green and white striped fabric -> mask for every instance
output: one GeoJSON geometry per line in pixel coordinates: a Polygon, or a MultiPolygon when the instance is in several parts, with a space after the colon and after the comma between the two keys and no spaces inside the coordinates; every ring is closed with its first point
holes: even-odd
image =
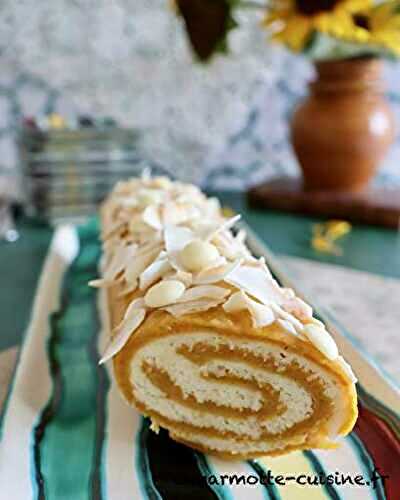
{"type": "MultiPolygon", "coordinates": [[[[0,499],[80,500],[93,499],[115,500],[142,499],[156,500],[205,499],[239,500],[284,499],[398,499],[400,489],[399,392],[358,353],[340,327],[328,315],[320,314],[328,323],[341,349],[352,364],[359,378],[360,417],[353,433],[345,439],[338,450],[298,452],[282,457],[245,462],[228,462],[203,455],[172,441],[164,431],[157,435],[150,431],[148,422],[123,402],[112,380],[108,367],[98,366],[98,354],[106,340],[101,328],[106,319],[101,317],[102,308],[95,290],[88,287],[86,283],[96,275],[100,252],[96,222],[82,227],[62,226],[55,233],[40,280],[30,323],[20,356],[1,424],[0,461],[0,499]],[[341,484],[341,473],[353,479],[359,475],[371,484],[341,484]],[[376,468],[390,478],[375,483],[370,480],[376,468]],[[278,481],[266,481],[268,470],[278,481]],[[331,481],[326,480],[329,473],[333,476],[331,481]]],[[[250,235],[249,243],[255,253],[263,254],[278,279],[286,283],[273,257],[254,235],[250,235]]]]}

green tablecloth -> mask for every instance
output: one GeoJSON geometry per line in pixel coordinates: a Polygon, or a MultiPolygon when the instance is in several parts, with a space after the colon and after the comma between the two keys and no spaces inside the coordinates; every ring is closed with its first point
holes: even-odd
{"type": "MultiPolygon", "coordinates": [[[[397,231],[367,226],[355,226],[352,232],[342,240],[341,245],[344,251],[343,256],[339,257],[317,253],[310,246],[311,227],[317,220],[313,218],[297,216],[275,212],[267,212],[248,208],[243,195],[236,193],[217,193],[223,203],[240,212],[248,223],[275,253],[301,257],[340,265],[393,277],[400,278],[400,237],[397,231]]],[[[0,351],[19,343],[27,324],[37,282],[51,237],[52,231],[49,227],[35,225],[24,219],[19,226],[21,237],[16,243],[0,242],[0,274],[1,278],[0,301],[1,332],[0,337],[0,351]]]]}
{"type": "Polygon", "coordinates": [[[391,277],[400,278],[400,232],[388,229],[363,225],[354,225],[353,229],[350,234],[343,238],[340,242],[343,252],[342,256],[323,254],[312,249],[310,242],[312,226],[321,219],[263,210],[248,209],[244,195],[237,193],[220,193],[219,197],[223,203],[230,206],[235,210],[241,213],[247,222],[270,247],[276,253],[316,260],[322,262],[346,266],[358,270],[371,272],[391,277]]]}
{"type": "Polygon", "coordinates": [[[51,228],[30,223],[24,220],[19,226],[20,237],[15,243],[0,242],[0,274],[1,278],[0,297],[0,316],[1,320],[0,351],[19,343],[28,322],[32,303],[37,283],[51,238],[52,232],[51,228]]]}

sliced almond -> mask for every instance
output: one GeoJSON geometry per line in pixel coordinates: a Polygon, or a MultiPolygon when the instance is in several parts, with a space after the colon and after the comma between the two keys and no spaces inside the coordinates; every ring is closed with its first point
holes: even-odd
{"type": "Polygon", "coordinates": [[[190,242],[194,239],[194,233],[188,228],[184,227],[180,227],[172,225],[167,225],[164,230],[164,234],[166,250],[169,256],[174,257],[190,242]]]}
{"type": "Polygon", "coordinates": [[[125,269],[124,276],[127,283],[133,284],[145,270],[156,257],[158,253],[158,247],[153,249],[144,254],[137,256],[128,263],[125,269]]]}
{"type": "Polygon", "coordinates": [[[226,232],[222,232],[213,237],[212,242],[218,249],[221,255],[225,257],[230,260],[235,260],[241,257],[244,257],[241,247],[236,244],[234,239],[230,233],[226,232]]]}
{"type": "Polygon", "coordinates": [[[143,255],[155,251],[153,252],[158,252],[162,251],[163,247],[163,245],[161,241],[156,237],[154,232],[153,237],[153,239],[149,240],[144,244],[137,248],[136,252],[135,253],[135,257],[139,257],[143,255]]]}
{"type": "Polygon", "coordinates": [[[103,275],[103,279],[107,281],[113,281],[121,271],[123,271],[129,260],[134,256],[136,249],[136,245],[127,245],[118,247],[105,269],[103,275]]]}
{"type": "Polygon", "coordinates": [[[138,309],[145,309],[145,302],[143,297],[141,297],[133,300],[128,306],[124,314],[123,320],[122,322],[126,321],[127,320],[132,316],[135,314],[138,309]]]}
{"type": "Polygon", "coordinates": [[[138,235],[143,233],[146,234],[151,234],[152,230],[154,230],[154,228],[153,228],[146,223],[143,219],[143,215],[144,214],[140,213],[131,218],[129,222],[129,230],[134,234],[138,235]]]}
{"type": "Polygon", "coordinates": [[[104,363],[116,355],[125,345],[128,341],[131,336],[144,320],[146,313],[145,309],[137,309],[134,314],[125,321],[121,323],[116,331],[114,336],[111,341],[108,345],[102,357],[99,362],[100,365],[104,363]]]}
{"type": "Polygon", "coordinates": [[[167,177],[165,176],[161,176],[153,178],[153,185],[157,188],[159,188],[165,191],[167,191],[171,189],[173,185],[172,181],[167,177]]]}
{"type": "Polygon", "coordinates": [[[225,259],[220,258],[218,250],[216,246],[210,243],[198,239],[194,239],[187,244],[178,254],[179,263],[183,265],[185,269],[191,272],[197,272],[225,264],[225,259]]]}
{"type": "Polygon", "coordinates": [[[174,280],[181,281],[187,288],[191,286],[193,283],[193,278],[192,274],[184,271],[174,269],[174,270],[165,274],[163,278],[165,280],[174,280]]]}
{"type": "MultiPolygon", "coordinates": [[[[172,269],[172,267],[166,257],[159,257],[149,265],[141,274],[139,280],[139,286],[140,290],[145,290],[163,277],[166,273],[172,269]]],[[[163,251],[162,254],[166,254],[163,251]]]]}
{"type": "Polygon", "coordinates": [[[196,218],[200,215],[198,209],[192,205],[184,205],[180,203],[174,202],[165,204],[162,208],[162,218],[164,225],[172,225],[176,226],[192,219],[196,218]]]}
{"type": "Polygon", "coordinates": [[[95,280],[90,280],[88,283],[89,286],[95,288],[101,288],[109,286],[109,282],[108,282],[103,279],[93,279],[95,280]]]}
{"type": "Polygon", "coordinates": [[[217,217],[220,213],[221,209],[221,205],[217,197],[211,197],[207,199],[206,198],[207,214],[207,215],[217,217]]]}
{"type": "Polygon", "coordinates": [[[252,296],[264,304],[268,304],[274,302],[278,304],[282,303],[284,298],[279,287],[273,279],[269,276],[265,270],[260,267],[255,267],[244,264],[244,265],[235,268],[225,279],[225,281],[234,286],[245,291],[252,296]]]}
{"type": "Polygon", "coordinates": [[[339,355],[335,360],[340,366],[342,370],[352,383],[356,383],[358,381],[351,367],[345,360],[342,356],[339,355]]]}
{"type": "Polygon", "coordinates": [[[248,307],[251,313],[253,319],[253,323],[256,328],[259,328],[271,325],[275,320],[275,316],[273,310],[268,306],[260,303],[248,298],[249,302],[248,307]]]}
{"type": "Polygon", "coordinates": [[[237,267],[239,267],[242,261],[243,260],[239,259],[233,262],[230,262],[220,267],[208,269],[197,274],[193,279],[193,283],[198,285],[203,284],[210,284],[215,283],[221,281],[227,281],[227,278],[233,270],[234,271],[237,267]]]}
{"type": "Polygon", "coordinates": [[[185,285],[181,282],[174,280],[164,280],[154,285],[145,293],[144,300],[147,307],[156,308],[163,307],[175,303],[180,299],[183,294],[185,290],[185,285]]]}
{"type": "Polygon", "coordinates": [[[284,300],[282,306],[286,311],[295,316],[299,319],[305,321],[311,319],[313,315],[313,310],[311,306],[310,306],[298,297],[292,297],[284,300]]]}
{"type": "Polygon", "coordinates": [[[118,297],[124,297],[132,293],[137,289],[138,285],[138,280],[136,280],[132,283],[128,284],[121,289],[120,290],[118,293],[118,297]]]}
{"type": "Polygon", "coordinates": [[[221,224],[219,225],[213,230],[211,230],[209,234],[204,236],[206,239],[210,239],[220,232],[228,230],[235,225],[238,220],[240,220],[241,216],[242,215],[238,214],[226,220],[221,224]]]}
{"type": "Polygon", "coordinates": [[[311,343],[323,354],[330,360],[333,361],[338,358],[338,349],[336,343],[326,329],[311,323],[304,326],[304,334],[311,343]]]}
{"type": "Polygon", "coordinates": [[[160,203],[164,197],[164,193],[162,190],[150,188],[144,188],[139,191],[136,196],[138,205],[142,208],[149,206],[154,206],[160,203]]]}
{"type": "Polygon", "coordinates": [[[265,327],[271,324],[275,321],[275,316],[271,308],[267,306],[255,301],[246,295],[244,291],[239,291],[234,293],[223,306],[224,310],[228,312],[234,312],[246,309],[250,313],[254,326],[257,328],[265,327]]]}
{"type": "Polygon", "coordinates": [[[292,323],[286,320],[282,319],[277,319],[277,323],[281,326],[288,332],[296,336],[298,336],[298,333],[292,323]]]}
{"type": "Polygon", "coordinates": [[[126,224],[126,222],[122,220],[116,220],[112,225],[108,227],[106,225],[106,230],[105,232],[101,234],[101,239],[104,241],[108,240],[111,236],[112,236],[126,224]]]}
{"type": "Polygon", "coordinates": [[[240,291],[233,293],[228,300],[224,303],[223,308],[225,311],[229,313],[236,312],[247,309],[248,304],[246,295],[243,291],[240,291]]]}
{"type": "Polygon", "coordinates": [[[119,205],[120,205],[124,208],[129,209],[133,209],[137,207],[138,206],[138,202],[137,199],[131,197],[123,196],[124,197],[121,196],[118,201],[119,205]]]}
{"type": "Polygon", "coordinates": [[[278,318],[280,318],[292,324],[295,329],[296,329],[297,333],[302,333],[304,329],[304,325],[295,317],[291,314],[286,311],[281,307],[275,303],[270,302],[270,306],[273,310],[278,318]]]}
{"type": "Polygon", "coordinates": [[[142,215],[143,221],[149,226],[157,230],[158,230],[162,229],[163,225],[162,225],[159,213],[159,209],[158,206],[154,205],[151,205],[147,206],[142,215]]]}
{"type": "Polygon", "coordinates": [[[202,285],[198,286],[195,286],[186,290],[182,296],[176,303],[181,303],[193,301],[200,299],[216,299],[221,300],[225,298],[230,294],[230,290],[219,286],[211,285],[202,285]]]}
{"type": "Polygon", "coordinates": [[[227,230],[234,226],[234,224],[242,217],[238,214],[228,219],[224,219],[220,222],[214,222],[210,224],[206,225],[199,229],[199,238],[203,239],[207,241],[212,239],[219,233],[227,230]]]}
{"type": "MultiPolygon", "coordinates": [[[[269,268],[268,267],[265,260],[265,257],[261,256],[258,260],[258,264],[268,276],[269,278],[274,279],[269,268]]],[[[276,283],[275,279],[274,282],[276,283]]]]}
{"type": "Polygon", "coordinates": [[[163,309],[174,316],[177,317],[198,312],[202,312],[208,310],[221,304],[222,300],[214,299],[200,299],[198,300],[176,304],[163,308],[163,309]]]}

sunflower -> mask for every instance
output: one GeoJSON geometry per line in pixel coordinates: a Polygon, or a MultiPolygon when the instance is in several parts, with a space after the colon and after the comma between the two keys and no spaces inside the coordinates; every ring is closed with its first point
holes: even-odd
{"type": "Polygon", "coordinates": [[[354,25],[354,29],[349,30],[344,37],[350,41],[361,43],[366,43],[372,46],[382,47],[397,55],[400,55],[400,3],[397,1],[388,1],[366,10],[353,13],[352,17],[354,25]]]}
{"type": "Polygon", "coordinates": [[[368,8],[371,6],[371,0],[271,0],[265,20],[264,24],[274,30],[273,38],[278,41],[285,44],[293,51],[298,52],[304,49],[307,45],[316,31],[329,34],[339,38],[343,35],[350,32],[351,28],[354,24],[352,21],[352,14],[368,8]]]}

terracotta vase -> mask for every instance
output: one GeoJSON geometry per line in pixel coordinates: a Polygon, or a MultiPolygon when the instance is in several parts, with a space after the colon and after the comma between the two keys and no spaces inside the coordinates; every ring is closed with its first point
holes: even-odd
{"type": "Polygon", "coordinates": [[[313,190],[358,191],[365,187],[376,171],[394,138],[394,122],[392,114],[383,94],[382,73],[382,62],[375,58],[355,58],[335,61],[325,61],[316,63],[316,79],[311,83],[309,96],[301,103],[294,113],[291,124],[291,138],[293,147],[303,172],[305,189],[313,190]]]}

